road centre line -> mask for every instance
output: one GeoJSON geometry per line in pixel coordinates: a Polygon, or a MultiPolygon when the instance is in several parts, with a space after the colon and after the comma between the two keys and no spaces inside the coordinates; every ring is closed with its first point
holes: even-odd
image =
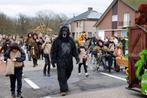
{"type": "Polygon", "coordinates": [[[109,74],[103,72],[99,72],[102,74],[113,78],[121,80],[126,82],[127,80],[124,78],[123,78],[109,74]]]}
{"type": "Polygon", "coordinates": [[[24,78],[25,82],[29,84],[34,90],[40,89],[40,87],[38,86],[28,78],[24,78]]]}

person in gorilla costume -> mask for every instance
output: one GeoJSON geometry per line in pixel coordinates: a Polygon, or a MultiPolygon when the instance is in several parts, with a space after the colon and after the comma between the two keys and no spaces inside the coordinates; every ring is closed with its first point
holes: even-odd
{"type": "Polygon", "coordinates": [[[61,96],[65,96],[67,91],[68,91],[68,86],[67,81],[71,75],[73,68],[73,58],[74,56],[78,64],[79,60],[79,56],[78,53],[77,48],[73,39],[69,36],[70,34],[69,28],[67,26],[63,26],[60,30],[59,35],[54,41],[51,48],[51,61],[53,66],[57,65],[57,68],[58,80],[60,88],[60,92],[61,96]]]}

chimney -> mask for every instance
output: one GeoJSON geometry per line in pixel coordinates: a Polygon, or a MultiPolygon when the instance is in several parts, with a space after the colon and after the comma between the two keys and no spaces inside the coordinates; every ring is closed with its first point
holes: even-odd
{"type": "Polygon", "coordinates": [[[88,7],[88,11],[92,11],[94,9],[92,7],[88,7]]]}

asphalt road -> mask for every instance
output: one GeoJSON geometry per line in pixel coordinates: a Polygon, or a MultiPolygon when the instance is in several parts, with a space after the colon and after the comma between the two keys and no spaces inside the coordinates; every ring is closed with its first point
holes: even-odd
{"type": "MultiPolygon", "coordinates": [[[[68,82],[70,91],[67,96],[64,97],[67,98],[113,98],[145,98],[145,96],[143,96],[139,93],[135,91],[125,89],[126,86],[127,88],[127,84],[125,80],[126,75],[122,72],[117,73],[113,71],[110,73],[103,71],[102,69],[98,71],[93,71],[89,66],[89,77],[85,77],[84,71],[81,76],[78,76],[77,69],[77,65],[75,65],[71,76],[68,82]]],[[[43,75],[42,69],[44,64],[44,62],[40,60],[38,66],[34,68],[32,66],[32,62],[25,62],[25,65],[23,77],[23,93],[24,98],[60,98],[59,91],[59,87],[57,79],[57,74],[56,69],[51,69],[51,75],[50,77],[44,76],[43,75]]],[[[9,78],[1,75],[0,78],[0,98],[10,98],[9,78]]]]}

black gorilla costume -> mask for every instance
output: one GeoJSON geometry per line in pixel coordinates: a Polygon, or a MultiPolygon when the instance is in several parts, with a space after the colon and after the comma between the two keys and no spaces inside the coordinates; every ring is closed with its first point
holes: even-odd
{"type": "Polygon", "coordinates": [[[60,89],[61,92],[65,92],[68,91],[68,86],[67,81],[69,78],[73,69],[73,58],[74,56],[78,64],[79,60],[79,58],[76,46],[74,40],[68,35],[70,34],[69,29],[67,26],[63,26],[60,30],[59,35],[54,41],[51,48],[51,57],[52,65],[54,66],[56,63],[57,65],[58,78],[60,89]]]}

